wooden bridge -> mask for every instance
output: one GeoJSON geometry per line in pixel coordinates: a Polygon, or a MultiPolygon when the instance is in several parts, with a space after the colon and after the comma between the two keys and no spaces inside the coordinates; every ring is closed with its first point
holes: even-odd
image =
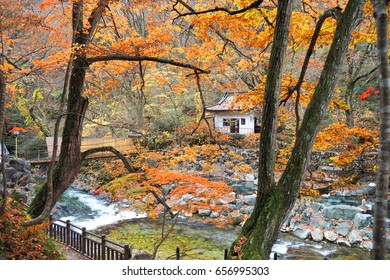
{"type": "MultiPolygon", "coordinates": [[[[136,134],[132,134],[127,137],[115,138],[86,138],[82,139],[80,150],[83,152],[95,148],[111,146],[123,154],[127,154],[133,150],[135,146],[134,143],[141,136],[136,134]]],[[[35,151],[34,155],[30,156],[27,158],[32,165],[48,164],[53,154],[53,147],[54,137],[46,137],[46,147],[42,147],[42,148],[35,151]]],[[[112,157],[115,156],[109,152],[98,152],[88,156],[87,159],[92,159],[112,157]]],[[[58,147],[56,157],[58,159],[60,153],[62,140],[60,136],[58,139],[58,147]]]]}

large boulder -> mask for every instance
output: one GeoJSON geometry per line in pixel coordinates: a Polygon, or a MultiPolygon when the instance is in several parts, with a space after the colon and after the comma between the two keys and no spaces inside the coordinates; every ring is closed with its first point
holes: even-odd
{"type": "Polygon", "coordinates": [[[336,241],[338,236],[335,232],[331,231],[325,231],[324,235],[325,239],[331,242],[335,242],[336,241]]]}
{"type": "Polygon", "coordinates": [[[209,215],[213,212],[209,209],[199,209],[198,212],[198,216],[203,217],[211,216],[209,215]]]}
{"type": "Polygon", "coordinates": [[[317,242],[321,242],[323,240],[324,236],[323,232],[319,228],[315,228],[311,233],[312,239],[317,242]]]}
{"type": "Polygon", "coordinates": [[[294,235],[301,239],[306,239],[310,237],[310,230],[306,228],[299,227],[297,228],[293,231],[293,233],[294,235]]]}
{"type": "Polygon", "coordinates": [[[354,218],[353,221],[354,224],[358,229],[370,226],[371,223],[373,218],[372,215],[368,214],[365,214],[357,213],[354,218]]]}
{"type": "Polygon", "coordinates": [[[21,159],[12,159],[9,161],[9,165],[16,170],[20,172],[31,171],[31,164],[28,162],[21,159]]]}
{"type": "Polygon", "coordinates": [[[242,223],[245,219],[245,215],[237,211],[235,211],[233,212],[228,214],[229,219],[230,218],[232,225],[238,225],[242,223]]]}
{"type": "Polygon", "coordinates": [[[351,230],[353,226],[351,224],[345,222],[338,224],[336,227],[336,233],[337,233],[345,237],[346,236],[348,235],[351,230]]]}
{"type": "Polygon", "coordinates": [[[354,218],[356,214],[361,212],[361,210],[357,207],[346,205],[336,205],[332,206],[324,207],[324,211],[323,215],[325,218],[332,219],[337,219],[350,220],[354,219],[354,218]]]}
{"type": "Polygon", "coordinates": [[[310,226],[314,228],[325,229],[327,224],[327,223],[322,217],[318,216],[314,216],[311,220],[310,222],[310,226]]]}
{"type": "Polygon", "coordinates": [[[348,239],[351,244],[358,244],[362,243],[363,239],[361,235],[360,231],[356,230],[352,230],[350,234],[348,239]]]}

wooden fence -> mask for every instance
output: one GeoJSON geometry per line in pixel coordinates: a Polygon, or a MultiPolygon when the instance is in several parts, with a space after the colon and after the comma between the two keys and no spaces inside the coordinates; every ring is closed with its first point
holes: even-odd
{"type": "MultiPolygon", "coordinates": [[[[56,241],[65,245],[88,258],[95,260],[128,260],[132,258],[131,251],[129,245],[122,245],[107,239],[106,239],[105,235],[100,236],[90,232],[84,227],[81,228],[75,225],[71,224],[69,220],[65,221],[57,220],[52,222],[48,228],[48,233],[50,237],[56,241]]],[[[180,261],[181,257],[180,248],[176,247],[176,259],[180,261]]],[[[224,260],[228,260],[228,249],[225,249],[224,254],[224,260]]],[[[274,252],[273,260],[277,260],[277,254],[274,252]]]]}
{"type": "Polygon", "coordinates": [[[63,244],[85,256],[88,258],[96,260],[126,260],[131,259],[131,251],[129,245],[122,245],[106,239],[105,235],[100,236],[87,231],[85,227],[81,228],[70,223],[70,221],[55,220],[49,227],[48,233],[51,238],[58,242],[63,244]]]}

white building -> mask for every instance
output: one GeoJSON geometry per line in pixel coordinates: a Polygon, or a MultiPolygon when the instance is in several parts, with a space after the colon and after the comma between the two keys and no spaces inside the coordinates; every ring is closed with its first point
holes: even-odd
{"type": "Polygon", "coordinates": [[[214,129],[222,133],[239,134],[260,133],[260,124],[259,115],[260,115],[258,111],[254,111],[245,112],[239,108],[239,107],[235,102],[235,96],[241,93],[225,93],[219,102],[215,105],[206,107],[206,111],[212,114],[213,117],[214,129]]]}

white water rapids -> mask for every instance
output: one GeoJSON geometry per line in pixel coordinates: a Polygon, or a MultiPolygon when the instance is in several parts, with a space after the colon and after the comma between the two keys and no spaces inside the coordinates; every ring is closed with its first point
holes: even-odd
{"type": "Polygon", "coordinates": [[[114,203],[110,203],[96,197],[90,194],[86,193],[76,190],[72,189],[68,189],[65,193],[66,199],[73,199],[76,203],[80,203],[80,208],[74,208],[77,210],[69,216],[63,216],[59,218],[64,221],[69,220],[74,224],[80,227],[84,227],[88,230],[92,230],[97,228],[101,226],[112,224],[119,221],[124,220],[134,219],[146,217],[146,214],[139,214],[134,211],[124,210],[119,209],[118,205],[114,203]]]}

